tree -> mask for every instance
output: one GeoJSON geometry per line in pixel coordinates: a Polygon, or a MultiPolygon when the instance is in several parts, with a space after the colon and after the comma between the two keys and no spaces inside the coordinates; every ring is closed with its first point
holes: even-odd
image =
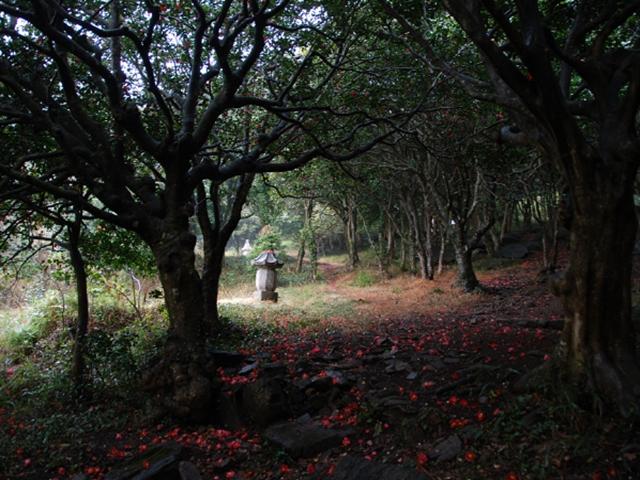
{"type": "Polygon", "coordinates": [[[374,111],[340,103],[339,91],[356,86],[365,88],[370,79],[369,71],[360,69],[357,80],[342,77],[358,63],[352,52],[359,39],[349,31],[362,12],[357,1],[337,8],[331,2],[249,1],[221,0],[204,5],[197,1],[172,5],[115,0],[106,7],[100,2],[68,6],[41,0],[25,3],[0,2],[0,52],[0,118],[5,134],[21,124],[39,132],[47,141],[25,149],[22,155],[0,161],[0,175],[77,204],[90,215],[135,233],[148,245],[155,259],[170,320],[168,343],[160,362],[147,376],[147,386],[158,395],[161,404],[178,416],[199,419],[208,415],[213,389],[205,365],[203,343],[217,322],[217,288],[225,245],[238,222],[255,173],[292,170],[319,156],[341,162],[366,151],[392,133],[394,125],[406,114],[380,106],[374,111]],[[205,257],[202,275],[196,271],[194,249],[196,238],[191,226],[194,215],[204,240],[205,257]],[[69,179],[79,184],[88,197],[64,187],[69,179]]]}
{"type": "Polygon", "coordinates": [[[396,7],[385,1],[380,2],[386,12],[396,18],[411,38],[420,45],[431,68],[448,72],[476,96],[503,105],[517,126],[516,141],[534,143],[541,147],[562,173],[567,184],[572,208],[569,268],[555,284],[554,291],[563,297],[566,313],[564,337],[558,350],[558,360],[573,385],[617,405],[624,414],[638,406],[640,374],[631,315],[631,258],[637,223],[633,201],[633,187],[640,159],[640,142],[638,138],[638,110],[640,106],[640,67],[637,30],[639,2],[612,1],[604,2],[578,1],[561,3],[521,0],[497,4],[491,0],[471,1],[446,0],[445,7],[479,51],[486,70],[486,78],[474,76],[438,56],[429,32],[416,26],[396,7]]]}
{"type": "Polygon", "coordinates": [[[89,305],[86,264],[80,248],[83,223],[83,211],[77,204],[53,199],[49,196],[22,185],[11,184],[5,181],[0,196],[0,214],[2,221],[0,232],[0,251],[13,250],[0,264],[5,265],[15,261],[24,261],[23,256],[28,260],[41,250],[61,247],[67,250],[74,277],[77,302],[77,317],[75,326],[71,367],[71,376],[77,394],[84,386],[85,358],[85,343],[89,322],[89,305]],[[10,241],[22,241],[22,245],[12,249],[8,248],[10,241]]]}

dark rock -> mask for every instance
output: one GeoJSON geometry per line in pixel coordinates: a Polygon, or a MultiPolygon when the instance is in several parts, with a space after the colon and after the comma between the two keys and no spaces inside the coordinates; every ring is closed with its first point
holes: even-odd
{"type": "Polygon", "coordinates": [[[446,365],[440,357],[432,355],[426,355],[422,357],[424,361],[435,370],[440,370],[446,368],[446,365]]]}
{"type": "MultiPolygon", "coordinates": [[[[428,477],[423,473],[418,471],[414,468],[404,466],[385,464],[351,456],[345,456],[339,461],[331,480],[370,480],[374,479],[385,480],[428,480],[428,477]]],[[[314,478],[318,480],[325,478],[324,473],[319,473],[314,478]]]]}
{"type": "Polygon", "coordinates": [[[287,417],[290,411],[288,397],[285,391],[285,381],[279,378],[271,378],[261,377],[254,382],[246,385],[242,391],[242,412],[259,425],[266,426],[275,421],[287,417]]]}
{"type": "Polygon", "coordinates": [[[181,461],[179,465],[178,469],[181,480],[202,480],[202,477],[193,463],[185,461],[181,461]]]}
{"type": "Polygon", "coordinates": [[[412,381],[416,379],[418,377],[418,373],[414,371],[412,371],[406,376],[406,380],[412,381]]]}
{"type": "Polygon", "coordinates": [[[216,423],[230,430],[237,430],[245,426],[245,422],[243,421],[238,400],[239,394],[235,394],[229,395],[224,392],[221,392],[217,399],[215,411],[215,419],[216,423]]]}
{"type": "Polygon", "coordinates": [[[502,246],[496,253],[496,256],[501,258],[514,259],[521,259],[526,257],[529,251],[526,245],[518,243],[513,243],[502,246]]]}
{"type": "Polygon", "coordinates": [[[259,363],[256,361],[241,368],[238,372],[239,375],[245,375],[250,373],[256,369],[258,367],[259,363]]]}
{"type": "Polygon", "coordinates": [[[144,453],[124,462],[116,469],[106,475],[105,480],[145,480],[149,479],[158,480],[169,480],[178,479],[177,469],[177,465],[182,449],[180,445],[172,443],[165,444],[152,447],[144,453]]]}
{"type": "Polygon", "coordinates": [[[328,429],[313,421],[306,415],[295,421],[277,424],[270,427],[265,431],[264,435],[269,441],[282,448],[293,457],[302,457],[311,456],[336,446],[340,445],[344,437],[354,434],[352,430],[344,430],[328,429]]]}
{"type": "Polygon", "coordinates": [[[436,445],[433,449],[428,452],[428,457],[434,460],[441,461],[446,461],[456,458],[462,450],[462,442],[459,436],[455,434],[453,434],[441,442],[436,445]]]}
{"type": "Polygon", "coordinates": [[[390,373],[406,371],[410,371],[411,367],[408,363],[403,361],[394,359],[395,360],[389,360],[386,365],[385,372],[390,373]]]}
{"type": "Polygon", "coordinates": [[[89,480],[89,477],[83,473],[74,474],[72,478],[71,476],[71,480],[89,480]]]}
{"type": "Polygon", "coordinates": [[[302,381],[297,384],[304,390],[312,390],[320,392],[326,392],[331,388],[333,383],[332,379],[328,376],[321,376],[317,375],[306,381],[302,381]]]}
{"type": "Polygon", "coordinates": [[[287,366],[280,362],[273,362],[271,363],[267,363],[262,366],[263,375],[273,377],[281,377],[287,375],[287,366]]]}
{"type": "Polygon", "coordinates": [[[207,356],[214,362],[217,367],[223,367],[223,368],[240,366],[247,358],[247,356],[238,352],[234,352],[224,351],[213,349],[209,349],[207,352],[207,356]]]}
{"type": "Polygon", "coordinates": [[[338,370],[345,370],[356,369],[362,366],[363,364],[364,363],[360,360],[354,359],[350,359],[334,365],[332,367],[338,370]]]}

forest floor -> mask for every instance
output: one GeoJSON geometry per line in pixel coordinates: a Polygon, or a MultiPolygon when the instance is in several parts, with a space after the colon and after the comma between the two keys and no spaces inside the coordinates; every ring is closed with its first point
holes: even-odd
{"type": "MultiPolygon", "coordinates": [[[[429,479],[640,479],[640,429],[635,421],[623,421],[575,404],[560,386],[549,385],[534,393],[515,393],[514,385],[523,374],[550,360],[561,331],[561,305],[538,278],[540,260],[535,257],[478,272],[484,290],[476,293],[462,293],[453,286],[453,272],[448,270],[433,282],[402,275],[387,279],[346,272],[336,263],[321,264],[324,281],[304,288],[288,299],[286,294],[295,290],[281,289],[281,303],[273,306],[260,306],[258,322],[271,322],[279,327],[257,335],[246,334],[254,325],[240,323],[238,333],[224,348],[235,347],[246,356],[243,364],[218,372],[229,394],[260,376],[267,366],[282,365],[292,384],[326,389],[320,405],[314,407],[311,416],[326,429],[342,429],[346,432],[338,445],[316,454],[294,457],[264,439],[264,428],[180,425],[167,421],[150,424],[124,404],[106,406],[97,401],[89,407],[97,411],[109,408],[124,420],[116,430],[108,423],[79,431],[84,449],[69,455],[74,460],[54,466],[38,460],[38,446],[15,445],[15,465],[4,478],[45,479],[66,479],[81,466],[90,479],[99,479],[123,461],[166,441],[182,443],[187,458],[195,464],[204,479],[292,479],[341,477],[340,464],[345,456],[404,467],[429,479]],[[301,300],[326,304],[330,315],[308,314],[313,321],[304,321],[305,308],[299,306],[301,300]],[[331,311],[331,303],[342,306],[331,311]]],[[[16,417],[8,407],[0,409],[0,435],[6,435],[27,423],[37,429],[37,420],[16,417]]],[[[253,309],[238,291],[226,299],[227,304],[253,309]]],[[[70,445],[60,444],[53,448],[68,449],[70,445]]],[[[64,411],[64,404],[52,408],[64,411]]]]}

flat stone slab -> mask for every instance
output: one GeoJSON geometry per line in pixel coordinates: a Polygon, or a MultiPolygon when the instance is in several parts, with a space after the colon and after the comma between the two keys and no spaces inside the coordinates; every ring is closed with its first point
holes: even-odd
{"type": "MultiPolygon", "coordinates": [[[[418,471],[414,468],[404,466],[383,464],[378,462],[369,461],[365,459],[351,456],[345,456],[339,462],[331,479],[334,480],[429,480],[427,476],[423,473],[418,471]]],[[[325,478],[324,473],[312,477],[318,480],[325,478]]]]}
{"type": "Polygon", "coordinates": [[[168,443],[152,447],[144,453],[124,462],[107,475],[104,480],[144,480],[151,479],[171,468],[175,467],[179,459],[182,449],[180,445],[173,443],[168,443]]]}
{"type": "Polygon", "coordinates": [[[343,438],[353,434],[353,431],[348,429],[341,430],[324,428],[323,426],[304,417],[296,421],[277,424],[273,425],[266,430],[264,435],[269,441],[282,448],[293,457],[304,457],[311,456],[337,446],[341,444],[343,438]]]}
{"type": "Polygon", "coordinates": [[[181,480],[203,480],[199,472],[193,463],[186,461],[182,461],[179,465],[179,474],[181,480]]]}
{"type": "Polygon", "coordinates": [[[446,461],[451,460],[458,456],[462,450],[462,442],[459,436],[455,434],[450,436],[438,444],[431,450],[427,453],[429,458],[438,461],[446,461]]]}

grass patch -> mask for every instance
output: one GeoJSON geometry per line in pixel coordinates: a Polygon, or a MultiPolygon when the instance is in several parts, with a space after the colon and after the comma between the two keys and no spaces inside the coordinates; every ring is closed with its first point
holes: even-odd
{"type": "Polygon", "coordinates": [[[363,288],[369,287],[373,285],[378,282],[377,276],[366,270],[359,270],[356,274],[352,282],[352,286],[363,288]]]}

